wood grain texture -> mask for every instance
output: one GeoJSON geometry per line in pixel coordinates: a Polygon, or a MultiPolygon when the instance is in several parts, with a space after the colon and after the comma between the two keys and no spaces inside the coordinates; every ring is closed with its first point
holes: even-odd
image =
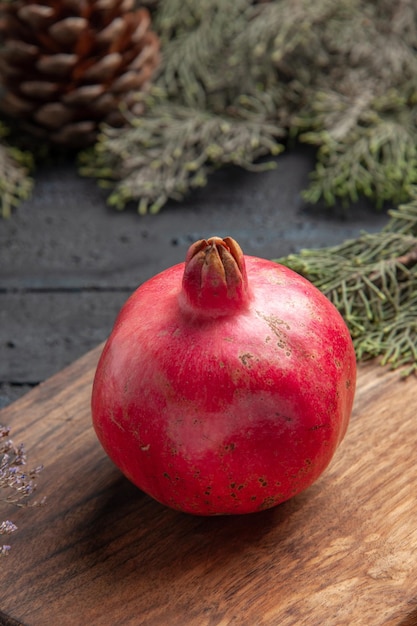
{"type": "Polygon", "coordinates": [[[151,500],[122,477],[103,452],[91,427],[89,403],[92,380],[100,346],[0,413],[0,422],[11,426],[14,442],[25,441],[31,466],[42,463],[46,466],[38,481],[38,495],[48,497],[44,507],[9,511],[20,530],[11,537],[12,551],[0,564],[0,624],[17,623],[29,626],[105,626],[124,625],[257,626],[415,626],[417,622],[417,558],[416,379],[401,380],[397,372],[387,372],[375,365],[360,366],[354,411],[347,435],[326,473],[305,492],[274,509],[249,516],[202,518],[176,513],[151,500]]]}

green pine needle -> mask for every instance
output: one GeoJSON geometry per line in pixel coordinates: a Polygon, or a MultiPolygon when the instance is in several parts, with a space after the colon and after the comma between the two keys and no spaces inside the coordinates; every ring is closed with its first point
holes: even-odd
{"type": "Polygon", "coordinates": [[[232,164],[251,169],[269,168],[271,164],[253,165],[256,158],[268,154],[277,155],[283,148],[278,141],[283,132],[280,128],[263,120],[255,114],[243,120],[209,113],[205,111],[195,110],[179,105],[175,107],[162,104],[153,108],[145,120],[133,119],[131,126],[123,131],[107,127],[103,129],[102,140],[96,145],[94,155],[86,153],[82,155],[81,174],[95,176],[105,181],[116,181],[109,198],[110,204],[121,210],[129,202],[136,200],[139,214],[156,213],[169,199],[180,200],[190,189],[205,186],[210,171],[216,166],[232,164]]]}
{"type": "Polygon", "coordinates": [[[0,216],[4,218],[10,218],[13,208],[20,204],[21,201],[28,198],[32,192],[33,182],[29,175],[33,165],[33,160],[30,154],[8,144],[4,139],[8,134],[8,130],[6,126],[0,122],[0,216]]]}
{"type": "Polygon", "coordinates": [[[383,365],[389,364],[393,368],[403,368],[404,376],[417,371],[417,188],[413,188],[411,201],[390,212],[391,219],[381,233],[371,234],[364,233],[357,238],[346,241],[339,245],[317,250],[305,250],[276,261],[291,268],[310,280],[330,299],[340,312],[348,325],[359,361],[379,357],[383,365]]]}

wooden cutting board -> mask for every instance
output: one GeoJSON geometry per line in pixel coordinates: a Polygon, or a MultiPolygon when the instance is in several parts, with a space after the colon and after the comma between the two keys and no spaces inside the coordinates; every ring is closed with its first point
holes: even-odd
{"type": "Polygon", "coordinates": [[[360,367],[354,412],[348,433],[326,473],[304,493],[271,510],[249,516],[201,518],[170,511],[149,498],[123,478],[104,453],[96,439],[90,423],[89,398],[99,347],[0,413],[0,423],[10,425],[14,442],[25,442],[30,465],[45,464],[38,480],[38,497],[48,497],[44,507],[6,511],[20,529],[10,537],[11,553],[0,562],[0,625],[23,624],[30,626],[160,626],[259,626],[416,626],[417,614],[417,379],[401,380],[397,372],[388,372],[374,364],[360,367]]]}

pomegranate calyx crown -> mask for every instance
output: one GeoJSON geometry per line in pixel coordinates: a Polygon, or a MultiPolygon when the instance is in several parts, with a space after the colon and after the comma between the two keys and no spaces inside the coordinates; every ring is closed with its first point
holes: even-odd
{"type": "Polygon", "coordinates": [[[244,256],[239,244],[231,237],[222,238],[214,236],[208,239],[199,240],[190,246],[186,256],[182,287],[182,299],[187,308],[209,317],[214,317],[232,314],[246,307],[249,300],[249,291],[244,256]]]}

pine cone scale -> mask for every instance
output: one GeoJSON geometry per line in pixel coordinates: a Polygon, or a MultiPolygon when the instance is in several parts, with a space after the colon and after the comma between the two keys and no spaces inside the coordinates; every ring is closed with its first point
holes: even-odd
{"type": "Polygon", "coordinates": [[[110,114],[117,109],[117,101],[116,97],[112,94],[105,92],[92,103],[92,107],[98,118],[99,117],[105,116],[110,114]]]}
{"type": "Polygon", "coordinates": [[[17,11],[18,18],[33,28],[43,28],[46,24],[50,23],[51,19],[54,15],[54,11],[53,7],[42,5],[33,4],[29,4],[22,7],[17,11]]]}
{"type": "Polygon", "coordinates": [[[33,44],[29,44],[23,41],[17,40],[9,40],[0,51],[0,56],[9,62],[27,63],[32,61],[39,56],[39,48],[33,44]]]}
{"type": "Polygon", "coordinates": [[[120,0],[98,0],[96,3],[96,7],[101,10],[110,11],[112,10],[120,4],[120,0]]]}
{"type": "Polygon", "coordinates": [[[51,140],[58,144],[76,144],[85,142],[90,143],[95,139],[95,126],[93,122],[84,121],[77,123],[65,125],[60,131],[51,134],[51,140]]]}
{"type": "Polygon", "coordinates": [[[145,36],[149,28],[150,24],[150,17],[146,10],[139,10],[137,16],[137,22],[135,30],[132,34],[132,40],[136,43],[141,41],[145,36]]]}
{"type": "Polygon", "coordinates": [[[154,38],[157,37],[152,33],[148,33],[146,38],[146,42],[141,52],[131,61],[127,67],[128,70],[139,70],[143,65],[144,69],[149,63],[153,72],[153,63],[152,63],[154,52],[155,42],[154,38]]]}
{"type": "Polygon", "coordinates": [[[42,81],[27,81],[21,83],[21,90],[23,94],[32,98],[38,98],[42,100],[55,96],[59,91],[59,84],[50,82],[42,81]]]}
{"type": "Polygon", "coordinates": [[[73,69],[76,64],[78,59],[75,54],[68,54],[63,53],[59,54],[51,55],[41,57],[36,63],[36,68],[42,73],[49,75],[62,75],[64,74],[69,75],[71,70],[73,69]]]}
{"type": "Polygon", "coordinates": [[[117,52],[109,54],[105,57],[85,70],[84,74],[84,78],[90,81],[108,81],[114,76],[123,63],[123,58],[121,54],[117,52]]]}
{"type": "Polygon", "coordinates": [[[10,92],[8,92],[2,100],[2,108],[5,113],[14,116],[16,113],[21,115],[28,114],[32,113],[35,107],[30,101],[24,100],[16,95],[10,92]]]}
{"type": "Polygon", "coordinates": [[[143,83],[145,79],[141,72],[133,71],[133,70],[125,73],[115,80],[112,87],[112,91],[116,94],[134,89],[140,88],[143,83]]]}
{"type": "Polygon", "coordinates": [[[60,103],[49,103],[40,108],[35,114],[34,118],[48,129],[59,129],[62,125],[71,121],[72,115],[71,110],[66,108],[60,103]]]}
{"type": "Polygon", "coordinates": [[[82,17],[69,17],[51,25],[48,31],[52,38],[59,43],[68,46],[74,45],[80,36],[82,32],[88,28],[88,20],[82,17]]]}
{"type": "Polygon", "coordinates": [[[99,96],[105,91],[105,86],[102,84],[97,84],[95,85],[91,85],[83,86],[69,92],[62,97],[62,102],[65,104],[73,106],[73,105],[82,106],[86,105],[99,96]]]}
{"type": "MultiPolygon", "coordinates": [[[[108,45],[113,43],[115,39],[118,39],[124,30],[124,20],[121,18],[116,18],[105,28],[101,32],[97,34],[96,38],[98,43],[102,45],[108,45]]],[[[110,49],[110,53],[115,50],[110,49]]]]}

